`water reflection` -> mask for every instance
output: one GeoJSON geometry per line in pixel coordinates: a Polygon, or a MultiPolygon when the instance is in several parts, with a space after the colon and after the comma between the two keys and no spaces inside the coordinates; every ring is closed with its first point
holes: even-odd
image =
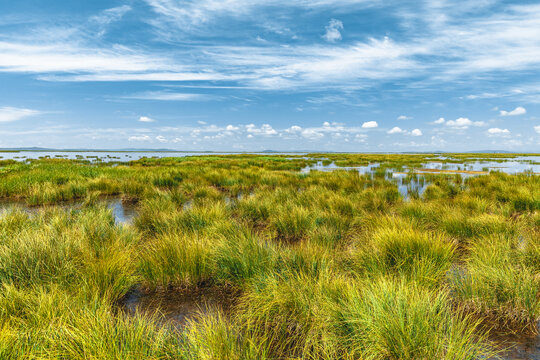
{"type": "Polygon", "coordinates": [[[136,207],[135,203],[122,201],[121,199],[112,199],[104,201],[108,208],[112,209],[113,215],[115,219],[115,223],[120,224],[131,224],[135,216],[137,215],[136,207]]]}
{"type": "Polygon", "coordinates": [[[366,166],[352,166],[348,167],[340,166],[336,165],[335,162],[326,163],[325,161],[317,161],[316,163],[307,166],[301,170],[301,173],[308,173],[313,170],[320,171],[349,170],[357,170],[360,175],[372,175],[375,171],[375,169],[379,167],[381,163],[376,163],[370,164],[366,166]]]}
{"type": "MultiPolygon", "coordinates": [[[[50,206],[28,206],[24,201],[10,200],[0,200],[0,216],[4,215],[7,211],[14,210],[19,210],[31,214],[36,214],[41,209],[55,207],[67,210],[74,210],[79,211],[84,208],[84,204],[81,202],[74,202],[57,204],[50,206]]],[[[119,198],[108,198],[100,200],[98,203],[107,206],[112,211],[114,218],[116,224],[131,224],[134,218],[137,214],[136,205],[131,202],[126,202],[119,198]]]]}
{"type": "Polygon", "coordinates": [[[387,177],[387,180],[391,180],[397,184],[398,190],[402,196],[406,199],[410,197],[421,197],[430,183],[421,175],[417,175],[411,178],[408,174],[395,172],[395,173],[390,172],[389,175],[391,178],[387,177]]]}
{"type": "MultiPolygon", "coordinates": [[[[434,161],[423,163],[417,167],[410,167],[404,166],[400,169],[390,168],[384,168],[384,179],[395,183],[401,195],[406,199],[413,197],[420,197],[424,192],[431,182],[426,179],[425,175],[434,175],[438,174],[453,175],[460,175],[462,179],[462,185],[467,177],[489,174],[491,171],[500,171],[509,174],[525,173],[534,174],[540,174],[540,156],[524,156],[511,159],[493,159],[489,161],[476,161],[459,163],[455,162],[450,162],[434,161]]],[[[337,170],[356,171],[361,175],[368,175],[372,179],[377,173],[381,173],[381,163],[374,163],[363,166],[351,166],[341,167],[332,162],[323,159],[302,169],[301,173],[308,173],[312,171],[333,171],[337,170]]],[[[451,160],[453,159],[442,157],[438,157],[442,160],[451,160]]]]}

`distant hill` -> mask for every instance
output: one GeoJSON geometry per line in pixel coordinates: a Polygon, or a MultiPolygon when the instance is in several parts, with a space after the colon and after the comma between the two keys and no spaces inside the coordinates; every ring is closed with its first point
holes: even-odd
{"type": "Polygon", "coordinates": [[[512,151],[498,150],[477,150],[475,151],[469,151],[465,153],[512,153],[512,151]]]}

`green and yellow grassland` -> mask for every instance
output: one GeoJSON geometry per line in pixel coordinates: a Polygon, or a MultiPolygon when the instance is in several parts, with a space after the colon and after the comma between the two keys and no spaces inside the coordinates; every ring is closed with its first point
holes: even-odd
{"type": "MultiPolygon", "coordinates": [[[[423,195],[404,199],[394,183],[385,178],[384,169],[418,168],[433,155],[315,154],[340,166],[357,166],[377,162],[383,167],[371,176],[348,170],[300,172],[302,168],[315,162],[309,156],[243,155],[150,159],[111,164],[58,159],[21,162],[0,161],[0,198],[36,208],[31,213],[14,207],[0,215],[0,359],[407,359],[495,359],[500,348],[490,340],[493,333],[535,333],[540,315],[540,177],[530,173],[512,175],[496,172],[463,180],[458,174],[426,174],[427,188],[423,195]],[[192,318],[183,329],[163,325],[153,313],[127,314],[120,305],[128,292],[136,286],[149,293],[170,289],[233,288],[236,295],[232,309],[211,311],[192,318]],[[111,210],[99,201],[112,195],[136,204],[138,215],[131,225],[116,224],[111,210]],[[70,210],[69,202],[83,204],[70,210]]],[[[463,162],[483,156],[452,154],[463,162]]]]}

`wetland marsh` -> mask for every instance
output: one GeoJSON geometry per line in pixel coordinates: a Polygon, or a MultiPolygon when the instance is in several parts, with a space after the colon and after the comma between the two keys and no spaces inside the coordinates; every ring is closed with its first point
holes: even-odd
{"type": "Polygon", "coordinates": [[[540,158],[534,154],[447,154],[389,155],[381,154],[213,155],[92,161],[85,159],[0,159],[0,359],[497,359],[538,359],[540,355],[538,332],[540,314],[540,158]]]}

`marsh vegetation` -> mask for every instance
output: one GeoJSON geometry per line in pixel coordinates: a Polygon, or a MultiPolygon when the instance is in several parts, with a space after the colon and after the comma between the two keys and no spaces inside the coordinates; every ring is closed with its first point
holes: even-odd
{"type": "MultiPolygon", "coordinates": [[[[253,155],[203,156],[102,163],[83,160],[50,159],[23,161],[0,160],[0,196],[3,202],[25,206],[4,206],[0,221],[0,359],[487,359],[505,355],[514,342],[536,337],[540,315],[540,178],[531,171],[513,174],[496,171],[465,175],[446,171],[417,173],[434,155],[319,154],[306,156],[253,155]],[[114,208],[128,203],[138,214],[129,222],[117,221],[114,208]],[[318,161],[336,165],[332,172],[314,168],[318,161]],[[369,172],[356,169],[376,164],[369,172]],[[421,181],[421,188],[407,185],[421,181]],[[405,174],[394,177],[388,170],[405,174]]],[[[443,163],[476,161],[483,156],[454,154],[451,159],[437,159],[443,163]]]]}

